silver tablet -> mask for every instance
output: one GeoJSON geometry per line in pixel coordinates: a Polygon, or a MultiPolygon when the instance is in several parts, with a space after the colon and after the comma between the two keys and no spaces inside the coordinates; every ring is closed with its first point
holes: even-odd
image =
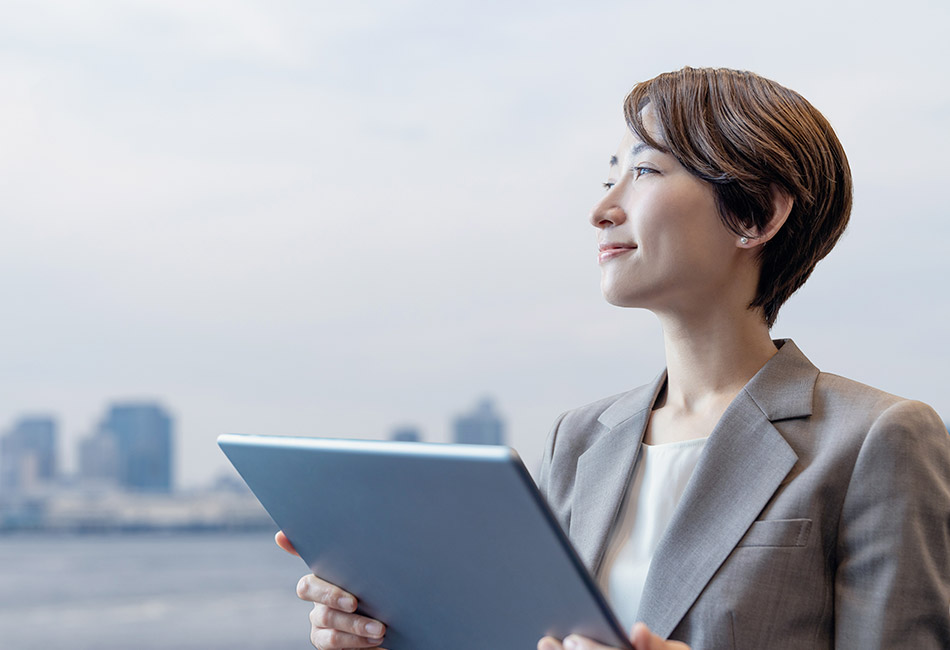
{"type": "Polygon", "coordinates": [[[314,573],[354,594],[360,600],[360,612],[388,625],[384,646],[392,650],[534,650],[540,637],[579,633],[612,646],[631,648],[619,623],[554,518],[516,452],[509,447],[242,435],[221,435],[218,444],[279,527],[287,536],[314,573]]]}

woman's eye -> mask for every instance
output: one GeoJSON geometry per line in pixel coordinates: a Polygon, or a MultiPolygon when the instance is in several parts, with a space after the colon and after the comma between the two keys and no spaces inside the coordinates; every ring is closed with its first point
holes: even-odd
{"type": "Polygon", "coordinates": [[[633,174],[635,179],[636,179],[646,174],[651,173],[656,173],[654,169],[647,167],[638,166],[633,168],[633,174]]]}
{"type": "Polygon", "coordinates": [[[610,190],[615,184],[614,182],[608,181],[607,182],[603,182],[602,185],[605,190],[610,190]]]}

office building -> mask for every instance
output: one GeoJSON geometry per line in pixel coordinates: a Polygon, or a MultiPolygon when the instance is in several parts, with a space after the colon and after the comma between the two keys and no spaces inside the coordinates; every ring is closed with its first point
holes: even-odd
{"type": "Polygon", "coordinates": [[[36,488],[54,481],[57,475],[56,442],[56,421],[50,417],[29,417],[20,419],[13,427],[0,438],[0,491],[7,493],[17,493],[28,492],[36,488]]]}
{"type": "Polygon", "coordinates": [[[395,428],[391,435],[391,440],[395,441],[410,442],[419,442],[421,439],[421,434],[417,428],[409,426],[395,428]]]}
{"type": "MultiPolygon", "coordinates": [[[[127,403],[112,406],[100,426],[100,435],[111,438],[114,445],[116,481],[119,487],[131,491],[170,492],[173,484],[172,456],[173,452],[172,429],[172,419],[160,405],[149,403],[127,403]]],[[[91,444],[106,449],[109,444],[100,441],[91,444]]],[[[109,472],[107,463],[102,471],[109,472]]]]}
{"type": "Polygon", "coordinates": [[[457,417],[454,422],[454,442],[466,444],[485,444],[498,445],[505,444],[504,427],[504,422],[495,411],[492,401],[488,399],[483,399],[472,412],[457,417]]]}
{"type": "Polygon", "coordinates": [[[110,486],[119,486],[119,464],[117,442],[114,436],[110,432],[102,431],[97,431],[88,437],[80,441],[78,449],[79,457],[79,478],[83,483],[110,486]]]}

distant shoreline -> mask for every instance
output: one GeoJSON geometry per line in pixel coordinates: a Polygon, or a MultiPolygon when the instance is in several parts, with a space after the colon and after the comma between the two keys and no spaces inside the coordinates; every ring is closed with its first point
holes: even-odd
{"type": "Polygon", "coordinates": [[[64,527],[42,526],[38,527],[20,526],[0,526],[0,539],[7,537],[40,536],[47,537],[129,536],[166,535],[170,536],[187,535],[215,535],[235,533],[267,532],[276,534],[278,527],[272,523],[266,523],[241,525],[194,525],[172,526],[129,525],[113,526],[78,526],[64,527]]]}
{"type": "Polygon", "coordinates": [[[196,493],[163,494],[110,491],[90,491],[59,489],[36,495],[0,495],[0,537],[25,532],[46,535],[115,535],[153,533],[197,533],[277,530],[276,526],[260,504],[249,491],[234,492],[224,491],[196,493]]]}

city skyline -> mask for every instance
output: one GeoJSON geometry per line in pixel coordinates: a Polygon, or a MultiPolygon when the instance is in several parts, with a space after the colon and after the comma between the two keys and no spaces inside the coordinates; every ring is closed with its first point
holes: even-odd
{"type": "MultiPolygon", "coordinates": [[[[0,496],[36,495],[45,493],[52,489],[115,489],[127,492],[171,494],[182,488],[175,483],[174,433],[173,418],[165,406],[157,402],[124,400],[108,402],[104,415],[88,435],[77,440],[74,456],[77,461],[73,466],[64,466],[59,460],[67,449],[58,437],[58,421],[54,415],[23,415],[8,429],[0,428],[0,496]]],[[[491,397],[481,397],[473,409],[455,415],[451,421],[453,442],[468,444],[506,444],[505,424],[491,397]]],[[[430,442],[417,426],[402,424],[391,428],[389,434],[377,438],[411,442],[430,442]]],[[[210,478],[208,485],[232,484],[239,477],[231,471],[226,470],[210,478]]]]}
{"type": "Polygon", "coordinates": [[[174,421],[160,403],[119,401],[109,403],[104,415],[88,435],[76,441],[75,462],[71,467],[59,461],[68,447],[60,440],[58,421],[54,414],[21,416],[8,430],[0,429],[0,496],[42,494],[53,488],[113,488],[125,491],[149,493],[170,493],[174,488],[174,421]]]}

